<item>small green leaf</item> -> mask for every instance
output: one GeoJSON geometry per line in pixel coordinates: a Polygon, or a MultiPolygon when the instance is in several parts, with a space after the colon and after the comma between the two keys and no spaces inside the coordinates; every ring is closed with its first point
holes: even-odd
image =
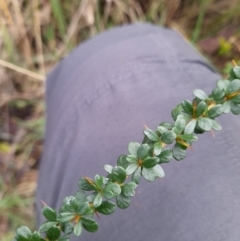
{"type": "Polygon", "coordinates": [[[30,241],[41,241],[42,238],[39,232],[35,231],[34,231],[30,239],[30,241]]]}
{"type": "Polygon", "coordinates": [[[214,106],[208,111],[208,117],[212,119],[213,119],[221,115],[223,111],[222,109],[222,105],[218,104],[214,106]]]}
{"type": "Polygon", "coordinates": [[[111,173],[113,168],[111,165],[104,165],[104,169],[109,173],[111,173]]]}
{"type": "Polygon", "coordinates": [[[175,141],[176,135],[173,131],[166,131],[168,132],[164,132],[161,136],[161,138],[162,142],[163,142],[167,144],[169,144],[173,143],[174,139],[175,141]]]}
{"type": "MultiPolygon", "coordinates": [[[[197,141],[198,139],[199,138],[195,135],[194,134],[192,138],[189,142],[197,141]]],[[[191,143],[190,142],[190,144],[191,144],[191,143]]]]}
{"type": "Polygon", "coordinates": [[[240,66],[237,66],[233,67],[230,71],[230,75],[234,78],[240,79],[240,66]]]}
{"type": "Polygon", "coordinates": [[[137,154],[137,158],[139,159],[143,159],[148,156],[150,152],[150,148],[148,144],[142,144],[139,148],[137,154]]]}
{"type": "Polygon", "coordinates": [[[112,172],[111,177],[114,182],[123,183],[125,181],[126,177],[126,170],[123,168],[119,166],[117,166],[113,168],[112,172]]]}
{"type": "MultiPolygon", "coordinates": [[[[169,131],[168,130],[166,127],[162,126],[157,126],[157,130],[161,135],[165,132],[169,131]]],[[[174,127],[174,126],[173,125],[173,127],[174,127]]]]}
{"type": "Polygon", "coordinates": [[[95,183],[98,189],[101,190],[103,188],[104,182],[104,177],[99,175],[95,175],[95,183]]]}
{"type": "Polygon", "coordinates": [[[28,241],[31,237],[32,233],[30,229],[26,226],[21,226],[21,227],[17,229],[16,233],[18,237],[17,236],[17,241],[28,241]]]}
{"type": "Polygon", "coordinates": [[[223,113],[227,114],[228,113],[231,111],[231,101],[230,100],[225,102],[224,101],[222,108],[223,113]]]}
{"type": "Polygon", "coordinates": [[[93,202],[98,193],[99,192],[92,192],[94,193],[90,193],[89,196],[88,194],[85,200],[85,204],[86,202],[89,203],[93,202]]]}
{"type": "Polygon", "coordinates": [[[144,137],[142,143],[143,144],[149,144],[153,142],[149,140],[147,136],[144,135],[144,137]]]}
{"type": "MultiPolygon", "coordinates": [[[[202,134],[206,131],[202,130],[199,126],[197,122],[194,132],[196,134],[202,134]]],[[[211,120],[211,119],[210,118],[210,120],[211,120]]]]}
{"type": "Polygon", "coordinates": [[[123,167],[125,170],[128,166],[129,165],[127,160],[126,159],[126,155],[123,155],[119,156],[119,157],[117,161],[117,165],[123,167]]]}
{"type": "Polygon", "coordinates": [[[232,98],[231,99],[232,102],[236,104],[240,104],[240,94],[237,95],[232,98]]]}
{"type": "Polygon", "coordinates": [[[121,189],[119,185],[115,183],[110,183],[112,182],[108,183],[104,189],[103,188],[103,193],[102,193],[105,198],[108,199],[113,199],[111,198],[115,197],[121,193],[121,189]]]}
{"type": "Polygon", "coordinates": [[[157,141],[159,142],[154,143],[153,150],[154,148],[154,153],[156,156],[160,155],[162,149],[162,145],[161,142],[157,141]]]}
{"type": "Polygon", "coordinates": [[[85,201],[86,197],[86,193],[84,191],[80,190],[78,190],[74,195],[74,196],[78,202],[79,203],[81,203],[85,201]]]}
{"type": "Polygon", "coordinates": [[[235,115],[239,115],[240,113],[240,104],[236,104],[232,102],[230,102],[231,108],[231,112],[235,115]]]}
{"type": "Polygon", "coordinates": [[[56,221],[57,215],[56,216],[56,211],[49,207],[50,206],[45,206],[42,208],[42,212],[46,219],[48,219],[50,221],[56,221]]]}
{"type": "Polygon", "coordinates": [[[174,123],[168,122],[163,122],[159,124],[161,125],[159,126],[162,126],[169,130],[172,130],[173,126],[174,128],[174,123]]]}
{"type": "Polygon", "coordinates": [[[138,160],[136,156],[130,155],[129,154],[126,158],[126,159],[128,163],[132,163],[132,164],[137,162],[137,160],[138,160]]]}
{"type": "Polygon", "coordinates": [[[218,85],[219,89],[226,91],[230,83],[230,81],[228,80],[218,80],[217,83],[217,87],[218,85]]]}
{"type": "Polygon", "coordinates": [[[113,213],[115,210],[116,209],[116,205],[112,202],[108,201],[103,201],[101,205],[95,209],[98,212],[105,215],[109,215],[113,213]]]}
{"type": "Polygon", "coordinates": [[[148,157],[144,159],[142,165],[143,167],[147,168],[151,168],[155,166],[155,165],[159,163],[159,158],[157,157],[148,157]]]}
{"type": "Polygon", "coordinates": [[[136,142],[130,142],[128,146],[128,150],[131,155],[137,156],[137,152],[140,146],[140,144],[136,142]]]}
{"type": "Polygon", "coordinates": [[[193,108],[192,103],[188,100],[183,100],[182,103],[182,107],[184,111],[185,112],[191,116],[192,116],[193,112],[193,108]]]}
{"type": "Polygon", "coordinates": [[[89,178],[85,179],[87,178],[83,177],[79,179],[78,184],[79,188],[83,190],[88,191],[96,190],[96,188],[94,184],[93,180],[92,180],[89,178]]]}
{"type": "Polygon", "coordinates": [[[205,100],[208,99],[208,95],[206,93],[199,89],[197,89],[193,91],[194,95],[199,99],[201,100],[205,100]]]}
{"type": "Polygon", "coordinates": [[[207,104],[203,101],[202,101],[197,105],[196,110],[196,117],[198,117],[202,115],[206,110],[207,108],[207,104]]]}
{"type": "Polygon", "coordinates": [[[98,223],[94,220],[89,218],[83,217],[81,218],[82,224],[82,225],[86,231],[91,232],[96,232],[98,229],[98,223]]]}
{"type": "Polygon", "coordinates": [[[154,170],[157,174],[159,178],[163,178],[165,175],[164,171],[160,165],[155,165],[157,166],[154,166],[153,170],[154,168],[154,170]]]}
{"type": "Polygon", "coordinates": [[[185,113],[181,113],[183,114],[179,115],[177,119],[183,119],[185,122],[185,126],[187,122],[188,123],[192,118],[193,117],[185,113]]]}
{"type": "Polygon", "coordinates": [[[185,128],[186,124],[186,122],[183,117],[179,116],[176,121],[175,124],[175,128],[174,126],[173,130],[176,134],[180,134],[185,128]]]}
{"type": "Polygon", "coordinates": [[[67,222],[71,220],[75,217],[75,214],[73,213],[67,212],[63,212],[65,213],[60,213],[57,218],[58,221],[61,222],[67,222]]]}
{"type": "Polygon", "coordinates": [[[192,134],[194,131],[196,125],[196,121],[197,120],[193,119],[186,125],[184,132],[184,134],[192,134]]]}
{"type": "Polygon", "coordinates": [[[159,139],[158,135],[153,131],[149,129],[145,129],[144,132],[144,134],[150,139],[148,140],[154,141],[158,141],[159,139]]]}
{"type": "Polygon", "coordinates": [[[121,194],[116,197],[116,202],[118,207],[122,209],[125,209],[129,207],[131,199],[129,198],[131,197],[127,197],[121,193],[121,194]]]}
{"type": "Polygon", "coordinates": [[[173,158],[172,149],[168,149],[170,148],[163,150],[159,156],[158,156],[160,160],[160,163],[167,163],[173,158]]]}
{"type": "Polygon", "coordinates": [[[182,112],[182,107],[180,103],[177,107],[172,110],[171,114],[174,121],[176,121],[176,120],[179,114],[180,115],[182,112]]]}
{"type": "Polygon", "coordinates": [[[140,184],[139,183],[141,179],[141,168],[140,167],[138,168],[137,169],[133,174],[132,177],[132,181],[136,183],[136,184],[140,184]]]}
{"type": "Polygon", "coordinates": [[[87,215],[93,213],[93,210],[90,206],[88,202],[83,202],[79,204],[77,211],[78,214],[83,215],[87,215]]]}
{"type": "Polygon", "coordinates": [[[102,195],[103,194],[99,193],[98,194],[94,199],[93,203],[94,207],[99,207],[101,205],[102,201],[102,195]]]}
{"type": "Polygon", "coordinates": [[[217,130],[217,131],[222,130],[222,128],[220,124],[216,121],[215,120],[211,120],[212,122],[212,129],[217,130]]]}
{"type": "Polygon", "coordinates": [[[124,184],[122,188],[123,194],[128,197],[129,196],[134,196],[135,194],[135,189],[137,186],[138,185],[134,182],[131,182],[124,184]]]}
{"type": "Polygon", "coordinates": [[[138,167],[138,165],[136,164],[132,164],[128,166],[126,170],[127,175],[129,175],[136,171],[138,167]]]}
{"type": "Polygon", "coordinates": [[[240,90],[240,80],[238,79],[233,79],[235,80],[231,81],[226,91],[226,94],[230,94],[235,92],[239,90],[240,90]]]}
{"type": "Polygon", "coordinates": [[[75,197],[73,196],[67,196],[69,197],[65,197],[63,201],[63,203],[65,207],[68,211],[74,212],[76,211],[78,207],[78,203],[75,197]]]}
{"type": "Polygon", "coordinates": [[[57,240],[60,236],[61,235],[61,231],[57,226],[53,226],[46,231],[46,235],[48,239],[48,240],[53,241],[57,240]]]}
{"type": "MultiPolygon", "coordinates": [[[[45,221],[47,222],[42,223],[40,227],[39,228],[39,232],[43,233],[44,232],[45,232],[50,228],[58,223],[59,222],[53,222],[45,221]]],[[[73,216],[74,218],[74,215],[73,216]]]]}
{"type": "Polygon", "coordinates": [[[146,180],[151,182],[155,180],[158,176],[158,175],[154,169],[152,168],[147,168],[149,169],[143,168],[142,173],[143,176],[146,180]]]}
{"type": "Polygon", "coordinates": [[[173,151],[173,156],[175,159],[175,160],[179,161],[185,158],[186,154],[186,149],[182,149],[184,148],[179,144],[177,143],[173,146],[172,153],[173,151]]]}
{"type": "MultiPolygon", "coordinates": [[[[59,213],[62,213],[69,212],[69,210],[67,210],[63,204],[62,205],[59,210],[59,213]]],[[[56,219],[56,221],[57,221],[57,220],[56,219]]]]}
{"type": "Polygon", "coordinates": [[[89,193],[86,197],[85,202],[79,203],[80,206],[82,203],[92,203],[97,195],[98,195],[98,192],[91,192],[93,193],[89,193]]]}
{"type": "Polygon", "coordinates": [[[218,88],[220,87],[215,87],[212,92],[212,98],[213,96],[214,100],[218,100],[222,99],[225,95],[225,90],[223,89],[218,88]]]}
{"type": "Polygon", "coordinates": [[[197,122],[200,128],[205,131],[210,131],[212,127],[212,123],[210,119],[209,118],[201,117],[200,117],[197,122]]]}
{"type": "Polygon", "coordinates": [[[74,226],[72,222],[63,222],[65,223],[61,223],[61,227],[62,231],[66,234],[71,234],[74,230],[74,226]]]}
{"type": "Polygon", "coordinates": [[[70,237],[68,235],[64,235],[62,236],[57,240],[60,241],[70,241],[70,237]]]}
{"type": "Polygon", "coordinates": [[[74,232],[75,236],[80,236],[80,235],[82,232],[82,223],[80,219],[75,226],[74,228],[74,232]]]}

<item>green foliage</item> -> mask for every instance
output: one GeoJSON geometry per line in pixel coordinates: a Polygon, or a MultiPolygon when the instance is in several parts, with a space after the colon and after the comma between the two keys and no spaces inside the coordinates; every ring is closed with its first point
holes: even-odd
{"type": "Polygon", "coordinates": [[[218,51],[219,55],[224,56],[230,56],[232,51],[232,44],[229,40],[228,42],[225,38],[220,38],[219,41],[219,49],[218,51]]]}
{"type": "Polygon", "coordinates": [[[218,80],[217,85],[209,96],[201,90],[196,90],[193,92],[196,98],[193,101],[185,100],[174,109],[172,111],[173,123],[167,122],[163,122],[154,130],[147,128],[144,131],[144,138],[142,144],[135,142],[128,143],[128,154],[120,156],[117,161],[117,166],[104,165],[104,168],[107,172],[107,177],[96,175],[94,179],[83,177],[78,181],[79,191],[73,196],[64,197],[63,205],[58,214],[51,208],[46,205],[43,206],[42,212],[47,221],[42,224],[37,232],[32,233],[29,228],[24,226],[17,229],[14,241],[68,241],[70,237],[68,235],[73,233],[78,237],[81,233],[83,228],[89,232],[96,232],[98,229],[98,224],[93,218],[95,214],[111,215],[115,210],[117,206],[122,209],[128,208],[131,202],[131,198],[135,195],[135,191],[142,177],[148,181],[152,182],[157,178],[163,178],[165,174],[160,164],[167,163],[173,159],[179,161],[185,158],[187,151],[198,138],[195,134],[201,134],[205,132],[216,130],[221,130],[221,126],[217,123],[216,118],[225,113],[231,112],[236,115],[240,114],[240,67],[236,66],[230,72],[229,80],[218,80]],[[166,146],[173,143],[173,148],[166,148],[166,146]],[[132,175],[131,180],[126,182],[128,176],[132,175]],[[116,199],[116,204],[109,200],[116,199]],[[45,233],[44,238],[39,233],[45,233]]]}
{"type": "Polygon", "coordinates": [[[57,215],[56,216],[56,211],[55,211],[51,208],[47,206],[45,206],[42,208],[42,212],[46,219],[50,221],[56,221],[57,215]]]}
{"type": "Polygon", "coordinates": [[[121,193],[121,189],[119,184],[110,182],[104,187],[103,192],[103,196],[107,199],[111,199],[115,197],[121,193]]]}
{"type": "Polygon", "coordinates": [[[17,229],[15,239],[18,241],[26,241],[30,240],[31,236],[32,236],[32,232],[31,231],[28,227],[24,226],[21,227],[17,229]]]}
{"type": "Polygon", "coordinates": [[[56,226],[53,226],[46,231],[46,235],[48,239],[48,240],[52,241],[56,240],[60,237],[61,233],[61,232],[60,228],[56,226]]]}
{"type": "Polygon", "coordinates": [[[112,214],[115,210],[116,209],[116,205],[112,202],[108,201],[103,201],[100,206],[95,209],[95,211],[100,213],[106,215],[112,214]]]}

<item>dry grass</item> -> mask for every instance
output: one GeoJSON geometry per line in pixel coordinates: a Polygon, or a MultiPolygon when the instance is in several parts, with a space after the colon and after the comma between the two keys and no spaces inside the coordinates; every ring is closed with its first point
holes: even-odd
{"type": "Polygon", "coordinates": [[[31,226],[34,218],[33,205],[33,198],[36,185],[37,171],[42,149],[44,124],[44,98],[45,74],[65,55],[79,43],[101,31],[117,25],[139,21],[148,21],[171,27],[179,31],[207,55],[219,69],[221,73],[225,73],[229,67],[231,59],[240,60],[240,0],[148,0],[80,0],[65,1],[53,0],[0,0],[0,108],[1,112],[0,119],[0,240],[9,241],[12,237],[14,231],[18,225],[25,224],[31,226]]]}

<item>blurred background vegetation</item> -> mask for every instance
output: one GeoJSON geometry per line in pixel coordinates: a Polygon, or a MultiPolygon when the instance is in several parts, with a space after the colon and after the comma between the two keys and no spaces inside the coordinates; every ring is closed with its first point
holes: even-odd
{"type": "Polygon", "coordinates": [[[172,28],[179,32],[202,52],[217,68],[221,74],[226,75],[232,65],[230,60],[235,59],[239,64],[240,58],[240,0],[71,0],[0,0],[0,241],[10,241],[17,226],[26,225],[33,228],[35,223],[34,204],[34,194],[38,170],[44,139],[44,96],[45,76],[59,60],[68,54],[75,46],[99,32],[117,25],[139,21],[148,21],[160,25],[164,25],[172,28]]]}

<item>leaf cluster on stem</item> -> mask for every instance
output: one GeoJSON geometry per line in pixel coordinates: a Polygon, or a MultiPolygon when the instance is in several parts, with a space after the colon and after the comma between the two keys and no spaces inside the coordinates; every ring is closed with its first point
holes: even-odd
{"type": "Polygon", "coordinates": [[[95,175],[94,179],[87,177],[83,177],[79,179],[78,184],[79,190],[72,196],[65,197],[62,206],[58,212],[44,204],[42,209],[42,213],[47,220],[40,226],[38,231],[32,232],[28,227],[24,226],[18,228],[13,241],[69,241],[72,233],[77,236],[81,234],[83,229],[89,232],[96,232],[98,229],[98,224],[94,218],[100,214],[109,215],[113,213],[117,207],[124,209],[129,207],[132,198],[135,194],[135,190],[143,178],[151,182],[158,178],[163,178],[165,174],[162,168],[161,164],[170,162],[173,159],[179,161],[185,158],[187,149],[192,147],[193,143],[198,140],[197,135],[206,132],[211,132],[221,130],[221,126],[215,119],[221,115],[231,112],[236,115],[240,115],[240,66],[236,66],[230,70],[230,77],[225,80],[218,80],[216,86],[209,95],[198,89],[193,91],[195,97],[193,101],[185,100],[171,111],[173,122],[163,122],[158,125],[154,131],[145,126],[143,143],[132,142],[128,144],[128,154],[119,156],[116,166],[105,165],[104,168],[107,172],[107,176],[95,175]],[[168,145],[172,145],[172,147],[167,148],[168,145]]]}

